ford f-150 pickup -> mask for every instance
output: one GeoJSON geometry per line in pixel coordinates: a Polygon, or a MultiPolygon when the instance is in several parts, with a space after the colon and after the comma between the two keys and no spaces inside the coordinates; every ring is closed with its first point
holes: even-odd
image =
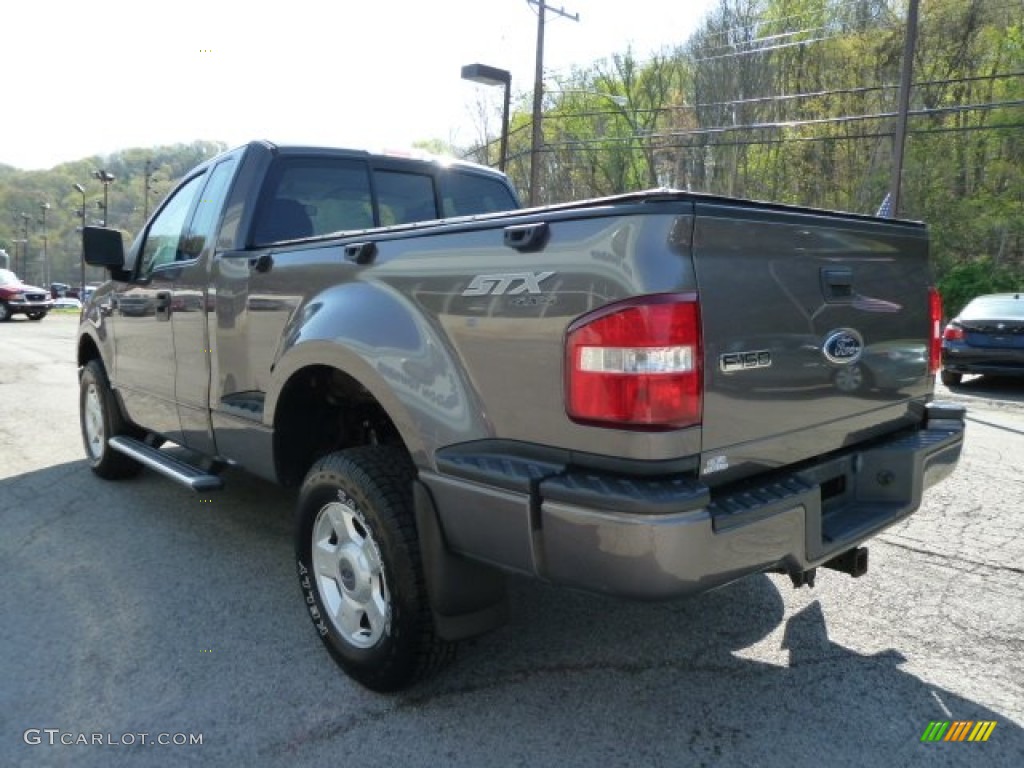
{"type": "Polygon", "coordinates": [[[309,617],[331,655],[351,677],[373,690],[398,690],[446,663],[458,640],[495,628],[504,620],[506,573],[528,574],[557,584],[636,599],[664,599],[705,591],[757,572],[788,573],[796,586],[813,583],[818,566],[858,576],[867,570],[866,540],[916,511],[926,489],[954,471],[965,430],[962,408],[933,401],[934,378],[940,362],[941,302],[931,283],[925,225],[662,189],[523,210],[504,175],[470,164],[253,142],[200,165],[168,196],[127,251],[115,229],[85,228],[85,260],[109,268],[111,279],[88,300],[78,335],[81,429],[93,472],[112,480],[148,467],[204,493],[219,487],[228,465],[298,490],[295,524],[296,568],[309,617]]]}

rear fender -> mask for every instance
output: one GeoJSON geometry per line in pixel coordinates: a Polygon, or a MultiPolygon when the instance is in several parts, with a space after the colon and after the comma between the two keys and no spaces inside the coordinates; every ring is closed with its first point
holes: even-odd
{"type": "Polygon", "coordinates": [[[298,372],[310,366],[330,366],[354,378],[378,401],[396,426],[417,467],[433,466],[433,453],[442,446],[491,436],[493,432],[477,395],[467,381],[453,349],[417,309],[415,304],[381,283],[355,282],[334,286],[313,297],[296,310],[285,329],[265,403],[265,423],[273,424],[278,401],[288,381],[298,372]]]}

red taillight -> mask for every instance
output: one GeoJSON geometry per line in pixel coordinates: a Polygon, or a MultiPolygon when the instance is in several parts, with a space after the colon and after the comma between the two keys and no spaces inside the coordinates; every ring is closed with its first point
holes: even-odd
{"type": "Polygon", "coordinates": [[[942,336],[943,340],[952,341],[960,341],[964,339],[965,335],[963,329],[955,325],[951,324],[946,326],[942,336]]]}
{"type": "Polygon", "coordinates": [[[700,424],[702,411],[702,359],[699,303],[695,293],[649,296],[618,303],[581,317],[570,326],[567,337],[566,388],[567,413],[573,420],[626,428],[679,428],[700,424]]]}
{"type": "Polygon", "coordinates": [[[929,290],[929,302],[931,329],[931,336],[929,350],[929,370],[932,376],[937,374],[941,367],[942,339],[942,306],[940,294],[936,288],[932,287],[929,290]]]}

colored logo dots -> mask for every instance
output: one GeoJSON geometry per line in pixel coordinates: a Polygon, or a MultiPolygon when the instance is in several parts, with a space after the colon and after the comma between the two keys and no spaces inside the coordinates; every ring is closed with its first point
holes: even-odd
{"type": "Polygon", "coordinates": [[[988,741],[998,721],[931,721],[921,737],[920,741],[927,742],[947,741],[960,742],[964,741],[973,742],[988,741]]]}

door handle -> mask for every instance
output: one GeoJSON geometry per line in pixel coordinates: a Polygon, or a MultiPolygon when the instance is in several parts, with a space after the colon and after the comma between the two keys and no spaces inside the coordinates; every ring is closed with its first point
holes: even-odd
{"type": "Polygon", "coordinates": [[[549,226],[547,222],[539,222],[537,223],[509,226],[503,229],[503,242],[505,246],[513,248],[521,252],[537,251],[543,248],[547,241],[549,233],[549,226]]]}
{"type": "Polygon", "coordinates": [[[155,295],[155,316],[158,321],[166,321],[170,319],[171,313],[172,296],[170,291],[158,291],[155,295]]]}
{"type": "Polygon", "coordinates": [[[365,265],[373,263],[377,254],[377,246],[373,241],[354,243],[345,246],[344,251],[345,258],[350,261],[360,265],[365,265]]]}

